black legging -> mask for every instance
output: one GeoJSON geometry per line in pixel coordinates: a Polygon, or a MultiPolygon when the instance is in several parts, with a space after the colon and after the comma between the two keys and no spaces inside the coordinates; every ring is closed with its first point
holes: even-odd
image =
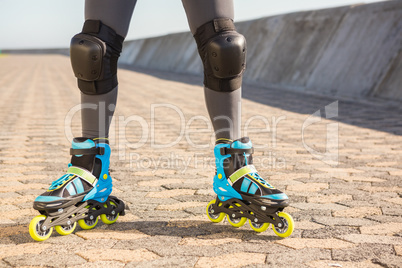
{"type": "MultiPolygon", "coordinates": [[[[240,138],[240,132],[239,113],[241,98],[241,88],[231,92],[217,92],[204,87],[206,105],[214,128],[216,138],[236,139],[240,138]]],[[[114,112],[114,108],[116,104],[118,87],[108,93],[101,95],[88,95],[81,93],[82,112],[82,135],[89,138],[104,137],[108,137],[110,123],[114,112]],[[99,108],[106,113],[99,113],[99,108]]],[[[137,0],[85,0],[85,19],[101,20],[105,24],[111,27],[120,35],[126,37],[133,12],[137,0]]],[[[197,28],[203,24],[216,18],[234,18],[233,0],[182,0],[187,17],[191,32],[194,34],[197,28]]]]}

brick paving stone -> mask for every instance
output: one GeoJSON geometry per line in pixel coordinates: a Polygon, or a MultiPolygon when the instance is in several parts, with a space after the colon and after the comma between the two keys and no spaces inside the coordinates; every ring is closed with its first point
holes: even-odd
{"type": "Polygon", "coordinates": [[[233,238],[213,239],[205,239],[189,238],[185,238],[179,242],[179,245],[183,245],[202,246],[212,246],[224,244],[233,243],[239,243],[243,242],[239,239],[233,238]]]}
{"type": "Polygon", "coordinates": [[[222,266],[237,267],[241,267],[246,265],[255,264],[263,264],[266,258],[265,254],[251,253],[239,252],[235,252],[232,254],[228,254],[215,257],[201,257],[197,262],[194,267],[217,267],[222,266]],[[236,258],[233,257],[236,256],[236,258]]]}
{"type": "Polygon", "coordinates": [[[29,267],[33,266],[44,267],[69,267],[85,263],[84,259],[76,255],[72,254],[61,254],[57,255],[43,254],[38,255],[36,254],[27,254],[25,255],[13,256],[4,258],[5,261],[11,265],[11,267],[22,267],[24,266],[29,267]]]}
{"type": "Polygon", "coordinates": [[[343,217],[358,218],[362,218],[366,216],[373,215],[381,215],[382,213],[381,209],[376,207],[358,207],[354,208],[351,208],[343,210],[340,210],[333,212],[333,216],[336,217],[343,217]]]}
{"type": "Polygon", "coordinates": [[[310,174],[308,173],[286,173],[282,174],[277,174],[270,176],[269,175],[269,180],[284,180],[284,179],[288,180],[292,180],[302,178],[309,178],[310,176],[310,174]]]}
{"type": "Polygon", "coordinates": [[[3,258],[7,256],[11,256],[27,254],[38,254],[45,250],[51,245],[45,244],[40,244],[40,245],[33,243],[24,243],[26,244],[12,245],[0,245],[0,258],[3,258]]]}
{"type": "Polygon", "coordinates": [[[402,192],[402,187],[396,187],[398,186],[390,187],[381,187],[367,186],[366,186],[358,188],[361,190],[367,191],[371,193],[376,192],[394,192],[398,193],[402,192]]]}
{"type": "Polygon", "coordinates": [[[337,178],[344,180],[345,181],[351,182],[355,181],[360,182],[382,182],[386,181],[386,180],[378,178],[372,177],[354,176],[341,176],[337,178]]]}
{"type": "Polygon", "coordinates": [[[269,267],[273,267],[286,268],[290,266],[293,267],[306,267],[305,263],[315,260],[331,260],[331,251],[326,249],[308,248],[296,250],[291,249],[287,249],[277,253],[267,255],[266,264],[269,267]]]}
{"type": "Polygon", "coordinates": [[[362,218],[343,218],[325,217],[313,216],[313,221],[318,223],[321,224],[331,226],[352,226],[356,227],[363,226],[372,225],[376,223],[374,221],[362,218]]]}
{"type": "Polygon", "coordinates": [[[289,238],[282,240],[276,241],[276,243],[295,249],[312,248],[330,249],[349,248],[354,246],[354,244],[344,241],[337,239],[332,238],[330,239],[326,239],[296,238],[289,238]]]}
{"type": "Polygon", "coordinates": [[[38,212],[32,208],[28,208],[30,209],[18,209],[10,211],[0,213],[0,218],[16,219],[20,217],[27,216],[34,216],[38,215],[38,212]]]}
{"type": "Polygon", "coordinates": [[[355,243],[366,243],[381,244],[398,245],[402,245],[402,237],[378,235],[370,235],[360,234],[362,235],[356,234],[348,234],[350,235],[346,235],[342,236],[342,239],[355,243]]]}
{"type": "Polygon", "coordinates": [[[166,210],[170,211],[181,210],[188,208],[199,207],[204,207],[208,204],[205,202],[183,202],[174,204],[166,205],[158,205],[156,208],[156,210],[166,210]]]}
{"type": "Polygon", "coordinates": [[[341,195],[320,195],[311,197],[307,197],[308,202],[311,203],[323,203],[321,204],[328,203],[334,203],[345,200],[352,200],[352,195],[345,195],[339,194],[341,195]]]}
{"type": "Polygon", "coordinates": [[[172,189],[174,190],[169,190],[157,192],[151,192],[147,194],[147,197],[158,198],[166,198],[178,196],[183,195],[193,195],[195,192],[195,190],[189,189],[172,189]]]}
{"type": "Polygon", "coordinates": [[[317,192],[321,190],[326,189],[329,187],[327,183],[304,183],[306,184],[289,185],[286,189],[290,191],[301,192],[317,192]]]}
{"type": "Polygon", "coordinates": [[[395,245],[394,247],[395,251],[398,256],[402,256],[402,246],[399,246],[395,245]]]}
{"type": "Polygon", "coordinates": [[[138,182],[138,185],[141,186],[159,186],[169,184],[173,184],[177,183],[178,184],[183,183],[184,180],[180,179],[160,179],[160,180],[142,181],[138,182]]]}
{"type": "Polygon", "coordinates": [[[398,165],[398,162],[391,161],[393,162],[374,162],[366,164],[369,166],[378,167],[387,167],[394,166],[398,165]]]}
{"type": "Polygon", "coordinates": [[[76,254],[91,262],[102,260],[107,261],[117,261],[125,263],[132,262],[137,262],[146,260],[150,260],[155,259],[160,257],[154,253],[142,248],[134,250],[116,249],[109,249],[105,255],[103,249],[94,249],[81,252],[76,254]]]}
{"type": "Polygon", "coordinates": [[[389,222],[390,223],[378,224],[380,225],[364,226],[360,227],[360,230],[362,234],[382,235],[392,235],[394,234],[402,231],[402,225],[401,223],[389,222]]]}
{"type": "Polygon", "coordinates": [[[340,261],[361,262],[361,261],[377,259],[383,255],[388,256],[393,254],[393,246],[389,245],[379,244],[369,243],[371,244],[363,243],[364,244],[359,244],[352,248],[342,249],[336,249],[332,250],[332,254],[333,260],[340,261]]]}
{"type": "Polygon", "coordinates": [[[153,260],[149,261],[130,263],[128,263],[125,267],[129,268],[132,267],[145,267],[143,268],[152,267],[179,267],[181,268],[194,267],[195,263],[197,262],[199,258],[190,256],[186,257],[182,256],[176,256],[174,257],[166,257],[153,260]]]}
{"type": "Polygon", "coordinates": [[[364,171],[352,168],[316,168],[317,170],[330,173],[353,173],[364,173],[364,171]]]}
{"type": "Polygon", "coordinates": [[[386,199],[387,202],[390,202],[398,205],[402,205],[402,198],[397,197],[397,198],[386,199]]]}
{"type": "Polygon", "coordinates": [[[17,205],[22,203],[31,202],[37,197],[33,195],[29,195],[21,196],[19,195],[17,196],[5,198],[0,198],[0,205],[9,204],[17,204],[17,205]]]}
{"type": "Polygon", "coordinates": [[[309,221],[300,221],[298,222],[297,223],[297,228],[303,230],[314,230],[323,228],[324,225],[319,224],[309,221]]]}
{"type": "Polygon", "coordinates": [[[95,262],[89,262],[79,265],[75,265],[74,268],[93,268],[106,267],[110,268],[121,267],[127,267],[125,263],[118,262],[112,261],[97,261],[95,262]]]}
{"type": "Polygon", "coordinates": [[[402,176],[402,170],[396,170],[392,171],[389,171],[389,174],[392,176],[402,176]]]}
{"type": "Polygon", "coordinates": [[[384,215],[389,215],[401,217],[402,213],[402,208],[396,207],[385,207],[381,209],[383,210],[382,211],[384,215]]]}
{"type": "Polygon", "coordinates": [[[359,230],[355,227],[345,226],[335,226],[337,227],[330,226],[326,226],[324,227],[319,229],[309,230],[304,230],[301,237],[304,238],[325,239],[336,237],[338,237],[342,235],[351,234],[360,234],[359,230]]]}
{"type": "Polygon", "coordinates": [[[320,204],[314,203],[292,203],[291,206],[302,210],[326,210],[337,211],[341,211],[345,209],[345,206],[340,205],[331,203],[320,204]]]}
{"type": "Polygon", "coordinates": [[[369,260],[361,262],[355,262],[335,261],[329,261],[331,260],[326,261],[322,260],[323,261],[314,261],[307,263],[308,267],[316,268],[327,267],[334,267],[353,268],[379,268],[384,267],[379,264],[373,263],[369,260]]]}
{"type": "Polygon", "coordinates": [[[375,215],[373,216],[369,216],[365,218],[378,222],[377,223],[395,222],[402,223],[402,217],[398,216],[382,215],[375,215]]]}
{"type": "Polygon", "coordinates": [[[97,231],[92,230],[94,231],[82,231],[74,233],[78,236],[88,240],[89,239],[105,239],[126,240],[131,240],[138,239],[146,237],[148,237],[149,236],[140,232],[131,233],[125,232],[104,231],[101,232],[97,231]]]}

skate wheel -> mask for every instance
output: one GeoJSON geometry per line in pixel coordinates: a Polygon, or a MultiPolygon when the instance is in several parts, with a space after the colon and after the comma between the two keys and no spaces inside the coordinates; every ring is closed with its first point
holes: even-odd
{"type": "Polygon", "coordinates": [[[42,241],[46,240],[51,236],[53,229],[53,227],[50,228],[44,231],[40,229],[40,225],[45,221],[46,217],[47,216],[41,215],[34,217],[31,221],[29,225],[29,231],[30,235],[34,240],[38,241],[42,241]]]}
{"type": "Polygon", "coordinates": [[[78,223],[81,228],[85,230],[93,229],[97,224],[98,222],[98,217],[96,217],[96,218],[92,220],[88,219],[82,219],[78,220],[78,223]]]}
{"type": "Polygon", "coordinates": [[[226,214],[222,212],[220,213],[213,213],[213,209],[212,205],[216,203],[216,200],[214,199],[209,202],[206,208],[206,213],[208,217],[212,222],[216,223],[220,222],[224,219],[225,215],[226,214]]]}
{"type": "MultiPolygon", "coordinates": [[[[103,223],[108,224],[108,225],[112,224],[116,222],[119,216],[119,213],[114,213],[116,214],[101,214],[100,217],[103,223]]],[[[115,208],[117,208],[117,206],[114,202],[110,201],[110,204],[115,208]]],[[[107,207],[107,205],[106,203],[103,205],[106,209],[107,207]]]]}
{"type": "Polygon", "coordinates": [[[236,218],[232,218],[231,215],[226,215],[227,217],[228,222],[234,227],[238,228],[244,225],[247,220],[247,218],[246,217],[236,218]]]}
{"type": "Polygon", "coordinates": [[[254,222],[249,219],[249,224],[252,229],[256,232],[262,232],[266,231],[270,224],[268,223],[258,223],[254,222]]]}
{"type": "Polygon", "coordinates": [[[75,229],[77,224],[77,222],[73,222],[75,223],[65,226],[64,226],[59,225],[55,226],[55,229],[57,233],[64,236],[67,235],[71,234],[75,229]]]}
{"type": "MultiPolygon", "coordinates": [[[[232,215],[227,214],[227,219],[230,224],[234,227],[238,228],[244,225],[247,220],[247,218],[245,217],[237,218],[233,218],[232,215]]],[[[236,206],[240,207],[241,205],[237,203],[236,202],[236,206]]],[[[234,207],[232,206],[230,206],[229,209],[234,207]]]]}
{"type": "Polygon", "coordinates": [[[293,233],[294,227],[294,221],[292,217],[288,214],[284,212],[279,212],[278,215],[281,218],[285,225],[285,226],[281,228],[273,226],[272,224],[272,228],[275,234],[280,237],[284,238],[289,236],[293,233]]]}

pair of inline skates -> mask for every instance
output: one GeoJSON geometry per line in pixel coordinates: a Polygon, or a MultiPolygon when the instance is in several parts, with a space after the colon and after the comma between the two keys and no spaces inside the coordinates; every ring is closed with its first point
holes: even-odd
{"type": "MultiPolygon", "coordinates": [[[[126,208],[124,202],[116,197],[110,195],[112,191],[112,179],[109,173],[110,155],[111,151],[107,139],[74,138],[70,152],[72,157],[66,174],[54,181],[46,192],[36,198],[33,206],[41,215],[34,217],[29,226],[29,232],[32,238],[37,241],[44,241],[51,236],[53,229],[62,236],[70,234],[75,230],[77,223],[83,229],[92,229],[97,225],[99,218],[106,224],[112,224],[116,222],[119,216],[124,216],[126,208]]],[[[235,227],[241,227],[248,220],[251,228],[257,232],[263,232],[272,224],[273,230],[279,237],[286,237],[292,234],[294,227],[293,218],[282,210],[288,205],[288,197],[259,176],[252,162],[253,146],[248,138],[242,138],[237,140],[218,139],[214,151],[217,172],[214,177],[213,188],[218,197],[207,204],[207,217],[213,222],[220,222],[226,217],[229,223],[235,227]]]]}

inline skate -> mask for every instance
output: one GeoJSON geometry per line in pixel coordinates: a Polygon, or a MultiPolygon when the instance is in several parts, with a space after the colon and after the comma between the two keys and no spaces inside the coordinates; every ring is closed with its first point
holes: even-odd
{"type": "Polygon", "coordinates": [[[69,150],[72,157],[66,174],[53,182],[46,192],[37,197],[34,202],[33,208],[39,211],[41,215],[34,217],[29,225],[29,232],[32,238],[37,241],[44,241],[50,237],[54,228],[60,235],[67,235],[72,233],[78,223],[82,229],[92,229],[97,225],[99,217],[106,224],[111,224],[117,221],[119,215],[125,215],[125,206],[124,202],[114,196],[110,196],[112,189],[112,179],[109,173],[109,162],[111,150],[106,139],[102,138],[93,139],[85,138],[75,138],[72,143],[72,148],[69,150]]]}
{"type": "Polygon", "coordinates": [[[249,138],[245,137],[234,141],[226,139],[218,139],[214,151],[216,166],[216,174],[214,177],[213,187],[214,191],[217,195],[216,199],[210,201],[206,208],[207,216],[211,221],[216,223],[222,221],[226,215],[227,220],[233,227],[242,227],[248,219],[251,228],[257,232],[264,232],[272,223],[272,228],[276,235],[280,237],[287,237],[291,235],[294,229],[294,222],[292,217],[282,210],[290,204],[287,195],[270,185],[267,181],[260,177],[253,164],[252,156],[253,152],[252,144],[249,138]]]}

